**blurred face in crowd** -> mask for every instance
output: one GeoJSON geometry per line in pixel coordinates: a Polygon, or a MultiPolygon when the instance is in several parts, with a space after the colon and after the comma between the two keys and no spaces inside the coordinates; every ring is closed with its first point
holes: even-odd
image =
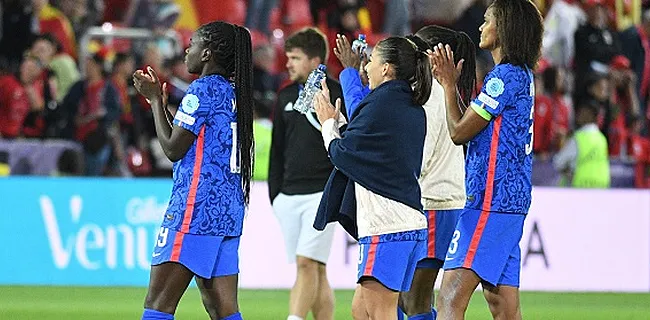
{"type": "Polygon", "coordinates": [[[480,37],[479,48],[486,50],[493,50],[498,47],[497,34],[497,29],[496,20],[494,14],[494,9],[490,6],[486,11],[484,16],[484,20],[483,24],[479,28],[480,33],[481,31],[480,37]]]}
{"type": "Polygon", "coordinates": [[[270,72],[273,70],[274,62],[276,59],[276,53],[274,49],[270,46],[262,46],[253,51],[253,61],[254,65],[268,72],[270,72]]]}
{"type": "Polygon", "coordinates": [[[602,5],[593,5],[587,10],[589,22],[593,27],[600,29],[606,29],[608,24],[608,13],[607,8],[602,5]]]}
{"type": "Polygon", "coordinates": [[[46,0],[32,0],[32,5],[36,12],[40,12],[48,3],[50,1],[46,0]]]}
{"type": "Polygon", "coordinates": [[[292,81],[304,83],[311,72],[318,67],[322,60],[318,57],[309,58],[302,49],[298,48],[294,48],[289,51],[285,52],[288,59],[286,65],[289,77],[292,81]]]}
{"type": "Polygon", "coordinates": [[[566,91],[566,73],[564,69],[563,68],[559,68],[557,69],[556,80],[556,88],[558,93],[565,93],[566,91]]]}
{"type": "Polygon", "coordinates": [[[384,62],[383,56],[382,58],[381,53],[381,47],[379,44],[372,52],[366,65],[365,68],[369,82],[369,86],[371,90],[375,88],[384,82],[384,78],[387,74],[389,66],[389,64],[384,62]]]}
{"type": "Polygon", "coordinates": [[[42,68],[40,64],[35,57],[26,57],[23,61],[20,66],[20,80],[25,84],[29,84],[33,82],[40,76],[42,72],[42,68]]]}
{"type": "Polygon", "coordinates": [[[56,53],[56,49],[54,45],[50,42],[44,39],[40,39],[35,42],[32,47],[30,53],[36,57],[44,64],[49,64],[49,63],[56,53]]]}
{"type": "Polygon", "coordinates": [[[346,10],[343,14],[341,18],[341,25],[345,31],[346,30],[352,32],[356,31],[359,27],[359,23],[357,18],[357,14],[356,10],[346,10]]]}
{"type": "Polygon", "coordinates": [[[590,93],[591,93],[594,98],[600,101],[607,101],[609,97],[609,85],[610,87],[609,80],[604,77],[600,79],[589,88],[590,93]]]}
{"type": "Polygon", "coordinates": [[[135,63],[134,58],[130,57],[124,61],[120,64],[116,66],[116,68],[115,72],[123,77],[127,77],[132,74],[135,69],[135,63]]]}

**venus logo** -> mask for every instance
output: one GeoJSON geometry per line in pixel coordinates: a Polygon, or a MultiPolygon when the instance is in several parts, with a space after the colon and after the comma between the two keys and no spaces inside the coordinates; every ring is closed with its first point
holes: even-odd
{"type": "Polygon", "coordinates": [[[131,224],[122,223],[118,224],[101,225],[91,222],[82,222],[83,200],[80,195],[72,195],[68,203],[69,221],[65,221],[65,215],[60,214],[61,220],[57,220],[57,213],[51,198],[43,195],[39,199],[42,216],[52,255],[54,265],[59,269],[65,269],[75,262],[85,269],[90,270],[97,270],[103,268],[114,269],[121,265],[127,269],[149,269],[150,263],[149,257],[157,232],[157,224],[135,225],[138,223],[160,221],[164,207],[158,205],[154,199],[130,199],[126,209],[127,219],[131,224]],[[71,229],[76,230],[71,232],[62,232],[60,226],[65,226],[66,231],[71,229]]]}

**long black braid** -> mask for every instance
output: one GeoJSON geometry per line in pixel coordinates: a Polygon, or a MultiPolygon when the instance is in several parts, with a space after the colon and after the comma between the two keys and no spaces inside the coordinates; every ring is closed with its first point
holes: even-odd
{"type": "Polygon", "coordinates": [[[226,77],[234,80],[237,106],[237,147],[240,153],[241,160],[241,178],[245,204],[249,204],[250,194],[250,182],[253,174],[254,160],[253,115],[254,103],[252,89],[253,85],[252,52],[251,37],[249,32],[243,27],[219,21],[215,21],[202,26],[196,31],[199,37],[212,52],[213,58],[218,66],[222,67],[226,77]]]}
{"type": "Polygon", "coordinates": [[[461,98],[461,100],[464,104],[464,109],[469,106],[471,99],[474,97],[476,89],[476,50],[473,42],[466,33],[435,25],[430,25],[424,27],[417,31],[415,35],[427,42],[430,47],[436,46],[440,43],[450,45],[454,53],[454,59],[456,64],[462,59],[464,59],[463,67],[461,73],[458,83],[458,88],[461,98]]]}

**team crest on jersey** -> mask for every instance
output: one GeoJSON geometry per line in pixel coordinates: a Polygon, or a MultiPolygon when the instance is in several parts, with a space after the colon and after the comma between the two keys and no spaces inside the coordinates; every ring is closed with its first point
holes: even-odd
{"type": "Polygon", "coordinates": [[[497,97],[503,93],[504,91],[504,87],[505,87],[504,83],[501,79],[497,78],[492,78],[487,82],[486,86],[486,90],[487,94],[493,97],[497,97]]]}
{"type": "Polygon", "coordinates": [[[181,103],[181,107],[183,111],[187,114],[191,114],[198,110],[199,106],[199,99],[196,95],[190,94],[186,94],[183,98],[181,103]]]}

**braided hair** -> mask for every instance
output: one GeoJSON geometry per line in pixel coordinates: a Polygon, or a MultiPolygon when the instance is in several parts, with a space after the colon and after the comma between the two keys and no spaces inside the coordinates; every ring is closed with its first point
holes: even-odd
{"type": "Polygon", "coordinates": [[[254,105],[252,89],[253,85],[252,72],[252,49],[250,32],[243,27],[219,21],[215,21],[201,26],[196,33],[207,49],[211,50],[214,63],[221,68],[227,78],[234,80],[237,105],[237,148],[240,153],[241,161],[241,179],[245,203],[248,204],[250,199],[250,183],[253,172],[254,153],[253,124],[253,109],[254,105]]]}
{"type": "Polygon", "coordinates": [[[415,35],[425,41],[431,49],[440,43],[449,45],[452,49],[454,53],[454,64],[457,64],[461,59],[465,59],[463,65],[458,83],[458,88],[461,99],[465,107],[469,106],[471,100],[475,94],[476,86],[476,49],[473,42],[465,32],[458,32],[451,29],[435,25],[430,25],[424,27],[417,31],[415,35]]]}

